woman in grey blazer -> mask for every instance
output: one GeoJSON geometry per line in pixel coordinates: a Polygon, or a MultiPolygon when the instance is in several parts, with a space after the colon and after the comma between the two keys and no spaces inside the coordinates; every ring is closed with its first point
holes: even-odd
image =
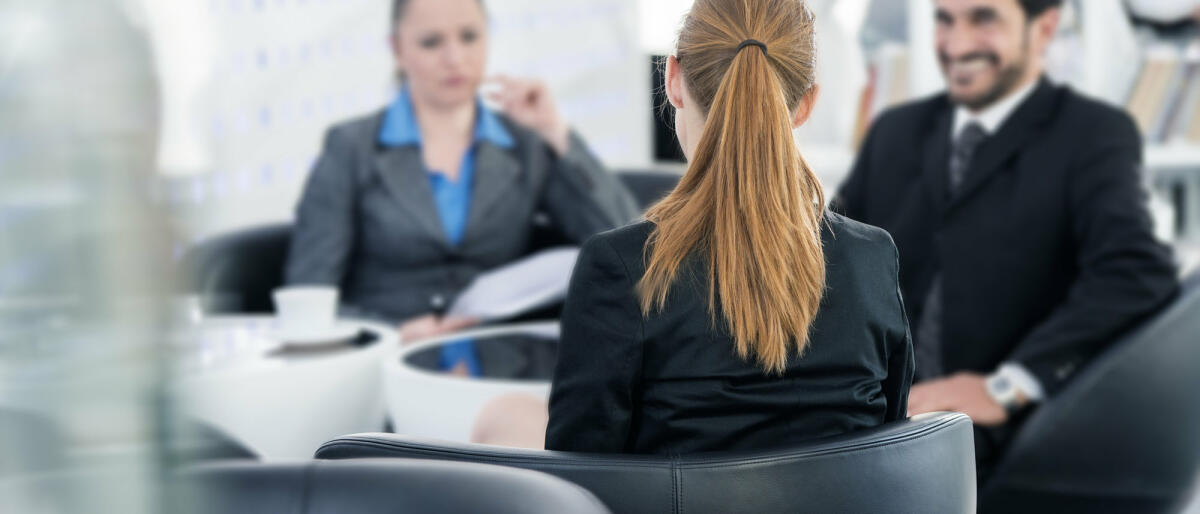
{"type": "Polygon", "coordinates": [[[403,84],[394,102],[381,112],[332,127],[300,200],[286,274],[288,285],[334,285],[340,287],[344,313],[403,323],[408,336],[427,336],[461,327],[465,323],[436,317],[479,273],[521,257],[528,247],[535,212],[546,212],[567,237],[580,243],[593,234],[630,222],[637,214],[632,198],[569,128],[557,110],[545,84],[498,77],[499,91],[491,96],[505,114],[490,111],[477,98],[487,58],[486,12],[479,0],[394,0],[392,46],[403,84]]]}

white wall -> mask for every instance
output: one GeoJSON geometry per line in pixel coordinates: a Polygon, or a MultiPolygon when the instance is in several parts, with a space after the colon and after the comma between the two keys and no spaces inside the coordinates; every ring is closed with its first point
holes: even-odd
{"type": "Polygon", "coordinates": [[[695,0],[638,0],[640,20],[640,39],[641,47],[648,53],[655,55],[665,55],[673,53],[675,46],[675,41],[683,19],[695,0]]]}
{"type": "MultiPolygon", "coordinates": [[[[183,231],[197,238],[239,227],[289,219],[326,127],[334,123],[382,108],[393,95],[392,65],[386,42],[389,0],[142,0],[148,13],[146,23],[154,43],[165,98],[159,167],[166,180],[155,192],[183,218],[183,231]]],[[[550,83],[567,117],[610,166],[644,166],[650,162],[649,69],[639,47],[637,0],[491,0],[488,4],[492,25],[491,71],[542,78],[550,83]]]]}

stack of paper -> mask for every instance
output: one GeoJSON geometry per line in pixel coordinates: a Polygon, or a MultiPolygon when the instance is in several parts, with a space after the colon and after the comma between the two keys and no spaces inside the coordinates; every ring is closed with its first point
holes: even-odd
{"type": "Polygon", "coordinates": [[[486,322],[506,319],[550,305],[565,299],[570,277],[580,249],[574,247],[547,250],[480,275],[460,294],[447,313],[451,317],[471,318],[486,322]]]}

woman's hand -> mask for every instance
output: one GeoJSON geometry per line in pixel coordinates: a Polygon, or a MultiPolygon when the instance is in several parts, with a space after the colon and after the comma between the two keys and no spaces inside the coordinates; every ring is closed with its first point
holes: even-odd
{"type": "Polygon", "coordinates": [[[403,323],[399,328],[402,343],[406,345],[418,341],[448,334],[478,325],[478,321],[466,318],[443,318],[431,314],[409,320],[403,323]]]}
{"type": "Polygon", "coordinates": [[[559,111],[548,87],[544,82],[530,79],[519,79],[500,75],[489,79],[499,86],[498,90],[487,94],[488,98],[499,106],[502,111],[515,121],[537,132],[559,156],[565,155],[569,148],[569,127],[559,111]]]}

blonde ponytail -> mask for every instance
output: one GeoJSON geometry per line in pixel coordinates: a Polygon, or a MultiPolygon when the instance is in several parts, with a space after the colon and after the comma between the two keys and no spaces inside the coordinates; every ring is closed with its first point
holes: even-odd
{"type": "Polygon", "coordinates": [[[825,288],[825,263],[820,234],[825,202],[821,185],[800,154],[792,135],[792,111],[812,88],[813,17],[800,0],[698,0],[684,23],[679,52],[684,75],[692,94],[709,111],[696,153],[679,187],[646,213],[656,225],[647,244],[647,272],[637,287],[644,316],[663,308],[682,261],[694,251],[707,258],[710,289],[708,303],[714,322],[724,321],[733,337],[738,356],[754,360],[768,373],[782,373],[792,352],[802,353],[807,345],[809,329],[817,313],[825,288]],[[758,40],[738,47],[747,39],[758,40]]]}

